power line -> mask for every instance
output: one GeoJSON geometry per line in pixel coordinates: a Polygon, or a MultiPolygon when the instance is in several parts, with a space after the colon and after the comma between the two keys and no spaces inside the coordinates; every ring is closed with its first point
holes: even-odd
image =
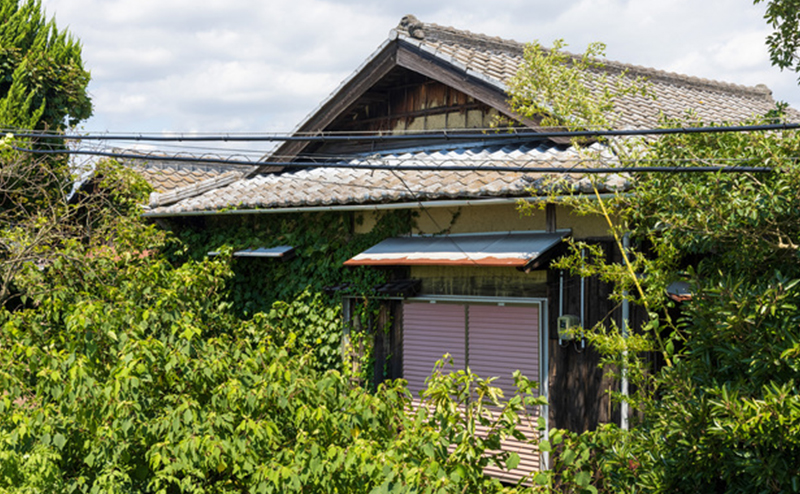
{"type": "Polygon", "coordinates": [[[566,138],[626,137],[656,135],[769,131],[794,130],[800,128],[800,123],[731,126],[676,127],[664,128],[611,130],[561,131],[537,131],[527,130],[521,131],[516,128],[498,129],[466,129],[453,132],[444,130],[436,131],[405,133],[346,132],[326,131],[285,134],[278,133],[260,134],[188,135],[109,134],[63,134],[29,131],[22,129],[6,129],[1,131],[10,133],[17,137],[34,139],[51,138],[79,141],[84,140],[150,142],[343,142],[352,141],[380,142],[422,140],[443,140],[462,141],[466,140],[497,141],[524,139],[536,140],[541,139],[566,138]]]}
{"type": "MultiPolygon", "coordinates": [[[[571,166],[555,167],[500,166],[482,165],[431,165],[434,161],[415,159],[410,161],[427,161],[429,164],[385,164],[381,163],[357,164],[346,162],[321,162],[249,161],[220,158],[209,158],[180,156],[148,155],[95,151],[73,150],[45,150],[21,148],[11,146],[14,150],[27,153],[49,155],[58,154],[98,156],[119,159],[145,161],[164,161],[188,163],[237,165],[250,167],[259,166],[279,167],[293,169],[328,168],[338,168],[399,171],[464,172],[477,172],[556,173],[572,173],[595,174],[619,173],[658,172],[708,172],[743,173],[771,172],[774,168],[768,167],[744,166],[624,166],[586,167],[571,166]]],[[[597,160],[584,160],[589,163],[597,160]]]]}

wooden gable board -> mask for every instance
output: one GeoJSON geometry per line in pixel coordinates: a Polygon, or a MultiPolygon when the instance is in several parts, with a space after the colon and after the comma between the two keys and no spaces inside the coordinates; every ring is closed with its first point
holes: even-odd
{"type": "MultiPolygon", "coordinates": [[[[361,102],[369,90],[377,84],[393,70],[398,67],[412,71],[448,86],[467,95],[509,117],[515,117],[507,101],[508,96],[504,90],[469,72],[432,54],[419,46],[400,39],[394,39],[387,43],[349,80],[296,130],[295,134],[311,134],[325,131],[336,119],[350,111],[361,102]]],[[[281,161],[293,161],[309,146],[308,142],[294,141],[283,144],[272,155],[281,161]]],[[[520,122],[534,130],[539,126],[537,121],[525,119],[520,122]]]]}

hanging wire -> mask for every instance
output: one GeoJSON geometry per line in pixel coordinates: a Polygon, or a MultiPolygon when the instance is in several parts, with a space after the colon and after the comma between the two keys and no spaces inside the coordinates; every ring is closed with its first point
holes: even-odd
{"type": "MultiPolygon", "coordinates": [[[[456,165],[443,164],[432,166],[437,161],[415,158],[399,161],[403,164],[361,164],[349,162],[318,162],[258,161],[242,160],[219,157],[202,157],[174,155],[127,153],[83,150],[77,149],[35,149],[12,146],[17,152],[46,155],[86,155],[128,160],[161,161],[234,165],[241,166],[265,166],[300,169],[315,168],[334,168],[405,171],[478,171],[493,172],[566,174],[571,173],[595,174],[652,172],[680,173],[705,172],[740,173],[770,172],[774,169],[770,167],[744,166],[626,166],[581,167],[577,165],[556,167],[472,165],[468,164],[456,165]],[[412,162],[423,162],[426,164],[413,164],[412,162]]],[[[581,163],[596,163],[596,160],[577,160],[581,163]]],[[[753,161],[752,158],[743,158],[741,162],[753,161]]],[[[527,163],[539,163],[541,160],[531,160],[527,163]]]]}
{"type": "Polygon", "coordinates": [[[475,140],[477,136],[484,140],[548,139],[557,138],[590,138],[705,133],[743,132],[793,130],[800,128],[800,123],[781,123],[777,124],[726,126],[681,127],[636,129],[567,131],[563,130],[520,130],[514,127],[502,129],[493,128],[467,129],[456,131],[393,132],[388,134],[374,132],[332,131],[281,133],[204,134],[151,135],[146,133],[132,134],[64,134],[34,131],[26,129],[0,129],[0,132],[10,133],[17,137],[26,138],[54,138],[70,140],[101,140],[108,141],[119,140],[139,142],[286,142],[330,142],[365,141],[369,142],[382,141],[429,140],[475,140]]]}
{"type": "MultiPolygon", "coordinates": [[[[364,155],[343,155],[315,156],[313,160],[300,162],[272,154],[266,161],[264,152],[235,150],[236,154],[223,156],[216,152],[219,148],[191,148],[195,152],[208,151],[202,155],[183,153],[166,154],[162,151],[123,150],[105,147],[100,143],[117,140],[127,142],[212,142],[233,141],[237,142],[292,141],[324,142],[329,141],[420,140],[445,138],[449,141],[462,139],[479,140],[482,147],[492,142],[504,143],[509,139],[519,140],[525,138],[538,140],[555,137],[586,137],[725,132],[743,132],[789,130],[800,128],[800,124],[783,124],[713,127],[693,127],[623,130],[569,131],[545,131],[541,132],[511,128],[501,132],[496,129],[490,129],[493,133],[438,131],[408,133],[376,134],[372,132],[323,132],[284,134],[196,134],[190,135],[100,134],[73,135],[28,131],[15,133],[16,137],[66,139],[69,147],[65,148],[55,143],[42,143],[45,147],[36,148],[14,147],[17,151],[36,154],[63,154],[77,156],[88,156],[143,161],[253,167],[265,166],[298,169],[319,167],[380,170],[429,171],[471,171],[562,174],[569,173],[596,174],[650,172],[709,172],[742,173],[773,171],[771,167],[745,166],[752,158],[717,160],[720,164],[700,166],[676,166],[682,163],[696,163],[696,160],[668,160],[670,166],[652,166],[667,161],[638,158],[607,166],[596,166],[610,161],[595,157],[589,160],[576,160],[568,167],[536,167],[537,160],[522,161],[514,159],[516,166],[488,165],[484,160],[477,164],[469,158],[454,160],[448,157],[441,159],[413,155],[405,160],[395,156],[385,158],[395,163],[365,161],[364,155]],[[99,143],[87,151],[86,141],[99,143]],[[649,163],[649,166],[631,166],[636,163],[649,163]],[[591,162],[593,166],[581,166],[591,162]]],[[[20,129],[5,129],[12,132],[20,129]]]]}

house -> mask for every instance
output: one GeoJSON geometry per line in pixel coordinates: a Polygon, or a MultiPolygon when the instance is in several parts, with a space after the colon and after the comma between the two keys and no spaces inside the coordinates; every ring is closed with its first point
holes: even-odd
{"type": "MultiPolygon", "coordinates": [[[[232,224],[275,215],[339,213],[350,215],[353,235],[372,232],[381,214],[390,210],[415,213],[415,227],[404,236],[379,239],[346,260],[346,265],[390,270],[390,284],[379,289],[383,295],[382,316],[390,328],[375,334],[375,366],[385,378],[404,377],[414,393],[422,388],[435,360],[450,352],[457,367],[466,365],[479,374],[500,376],[499,385],[508,391],[511,371],[518,369],[539,382],[551,405],[544,411],[550,426],[581,430],[621,419],[620,408],[610,402],[606,390],[619,387],[598,369],[598,354],[579,340],[561,340],[556,329],[559,315],[575,316],[569,320],[588,326],[611,316],[621,323],[622,311],[608,300],[610,287],[596,279],[582,279],[549,269],[549,261],[561,253],[566,236],[601,243],[610,256],[620,256],[602,218],[575,216],[566,207],[549,204],[539,215],[520,215],[518,202],[544,200],[547,175],[578,166],[580,158],[565,140],[543,135],[536,121],[522,119],[519,133],[502,137],[484,132],[498,116],[515,118],[507,102],[507,82],[521,63],[524,46],[520,43],[421,22],[409,15],[391,32],[389,38],[298,127],[293,135],[310,139],[286,141],[255,171],[225,173],[190,187],[152,196],[147,217],[200,229],[212,223],[232,224]]],[[[640,129],[656,127],[661,116],[680,118],[689,109],[704,121],[737,122],[769,112],[775,104],[766,86],[744,87],[608,61],[605,71],[647,78],[657,99],[628,95],[617,102],[619,128],[640,129]]],[[[624,175],[609,175],[599,184],[601,194],[623,191],[631,185],[624,175]]],[[[586,177],[570,174],[573,190],[590,191],[586,177]]],[[[539,458],[524,458],[535,469],[539,458]]]]}

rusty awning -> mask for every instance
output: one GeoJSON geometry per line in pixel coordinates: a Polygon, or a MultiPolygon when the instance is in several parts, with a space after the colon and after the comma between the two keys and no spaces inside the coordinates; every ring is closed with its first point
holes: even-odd
{"type": "Polygon", "coordinates": [[[569,231],[548,232],[517,232],[486,233],[396,237],[385,240],[345,262],[346,266],[449,265],[502,266],[523,268],[561,243],[569,231]]]}

